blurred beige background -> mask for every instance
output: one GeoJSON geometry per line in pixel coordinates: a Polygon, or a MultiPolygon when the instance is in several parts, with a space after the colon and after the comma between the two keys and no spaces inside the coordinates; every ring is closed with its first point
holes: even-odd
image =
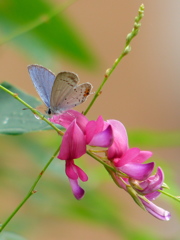
{"type": "MultiPolygon", "coordinates": [[[[138,35],[131,43],[132,50],[130,54],[124,58],[118,67],[111,76],[104,88],[102,93],[88,114],[88,119],[96,119],[100,113],[105,119],[118,119],[126,126],[127,130],[134,129],[141,129],[146,128],[152,130],[165,131],[170,130],[177,131],[180,127],[180,24],[180,0],[175,0],[171,1],[165,0],[144,0],[145,10],[145,15],[142,21],[142,26],[138,35]]],[[[94,87],[94,91],[96,91],[103,78],[106,69],[112,66],[113,62],[120,54],[124,46],[126,36],[131,30],[133,26],[134,18],[142,1],[113,0],[109,1],[105,0],[95,0],[87,1],[79,0],[67,9],[66,12],[84,34],[86,38],[93,47],[99,57],[101,64],[99,69],[94,72],[89,72],[69,62],[61,60],[52,70],[56,73],[62,70],[69,70],[78,73],[81,82],[91,82],[94,87]]],[[[173,216],[170,222],[160,222],[144,212],[122,191],[118,190],[111,180],[106,186],[101,186],[114,193],[120,204],[126,204],[126,210],[124,210],[124,215],[127,211],[129,221],[139,226],[148,226],[156,230],[161,239],[172,239],[177,240],[176,236],[180,233],[179,226],[176,220],[176,215],[171,206],[166,204],[159,200],[156,203],[171,211],[173,216]]],[[[38,96],[29,77],[27,70],[27,65],[35,63],[30,60],[19,50],[15,49],[11,43],[8,43],[0,48],[1,57],[0,58],[0,75],[2,81],[6,80],[19,87],[29,93],[38,96]]],[[[98,239],[102,237],[104,240],[109,239],[115,240],[119,239],[114,233],[109,230],[102,227],[93,227],[93,232],[90,225],[86,224],[80,226],[75,221],[68,222],[66,220],[62,223],[54,222],[48,232],[43,235],[43,229],[34,237],[33,232],[29,239],[63,239],[68,240],[77,237],[77,239],[98,239]],[[59,227],[62,237],[57,238],[57,230],[59,227]],[[70,227],[72,231],[67,231],[70,227]]],[[[172,163],[172,168],[179,167],[179,163],[180,149],[170,148],[172,149],[148,149],[154,151],[154,155],[172,163]]],[[[84,110],[88,103],[87,102],[77,108],[79,110],[84,110]]],[[[55,3],[58,4],[62,2],[56,0],[55,3]]]]}

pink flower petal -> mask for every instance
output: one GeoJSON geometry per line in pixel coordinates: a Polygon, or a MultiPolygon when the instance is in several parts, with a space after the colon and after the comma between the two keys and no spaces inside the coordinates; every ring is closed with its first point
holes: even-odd
{"type": "Polygon", "coordinates": [[[151,174],[153,170],[154,166],[154,162],[150,162],[152,163],[143,164],[133,163],[129,163],[121,167],[117,167],[117,169],[118,169],[129,176],[130,177],[134,179],[142,181],[148,178],[151,174]]]}
{"type": "Polygon", "coordinates": [[[82,181],[84,182],[88,180],[88,176],[87,175],[81,168],[76,165],[73,165],[76,167],[76,171],[78,175],[78,176],[81,180],[82,181]]]}
{"type": "Polygon", "coordinates": [[[133,161],[140,153],[140,149],[138,148],[130,148],[132,149],[128,149],[124,155],[120,158],[115,158],[113,162],[115,166],[116,167],[120,167],[130,162],[135,162],[133,161]]]}
{"type": "MultiPolygon", "coordinates": [[[[152,193],[146,195],[146,198],[151,201],[155,200],[161,193],[161,192],[156,191],[152,193]]],[[[162,190],[161,187],[160,190],[162,190]]]]}
{"type": "Polygon", "coordinates": [[[112,126],[114,139],[113,142],[113,143],[109,149],[108,149],[107,153],[108,159],[120,158],[126,152],[128,148],[128,138],[126,130],[123,124],[120,122],[116,120],[108,120],[107,123],[108,123],[112,126]]]}
{"type": "Polygon", "coordinates": [[[68,177],[69,178],[75,180],[79,179],[78,178],[78,175],[76,171],[75,172],[76,168],[75,170],[74,165],[75,167],[74,162],[73,160],[66,160],[65,170],[66,174],[68,177]]]}
{"type": "Polygon", "coordinates": [[[86,153],[86,146],[85,137],[82,131],[76,123],[76,120],[74,120],[70,125],[64,135],[62,141],[60,149],[60,154],[59,152],[58,158],[62,160],[68,160],[75,159],[80,157],[84,154],[86,153]]]}
{"type": "Polygon", "coordinates": [[[108,147],[112,144],[113,138],[112,127],[109,125],[105,130],[96,134],[95,134],[91,140],[88,145],[92,146],[103,147],[108,147]]]}
{"type": "Polygon", "coordinates": [[[70,184],[72,189],[72,191],[76,199],[79,200],[83,197],[85,192],[79,185],[77,180],[75,180],[69,179],[70,184]]]}
{"type": "Polygon", "coordinates": [[[56,124],[58,124],[66,128],[68,128],[71,123],[76,119],[76,122],[79,127],[80,127],[83,132],[85,131],[85,128],[88,122],[88,119],[82,114],[74,110],[70,110],[66,111],[58,115],[53,115],[53,117],[48,119],[50,120],[50,121],[56,124]]]}
{"type": "Polygon", "coordinates": [[[104,127],[104,121],[102,117],[103,116],[99,116],[97,120],[95,121],[89,121],[87,125],[86,126],[86,143],[89,144],[94,136],[95,135],[98,133],[103,131],[104,127]]]}
{"type": "Polygon", "coordinates": [[[142,198],[141,200],[142,202],[148,212],[152,215],[160,220],[169,221],[171,217],[171,214],[167,211],[155,205],[154,203],[150,202],[149,203],[145,201],[142,198]]]}
{"type": "Polygon", "coordinates": [[[144,162],[152,156],[152,152],[148,151],[140,151],[139,155],[138,155],[131,161],[134,162],[139,163],[143,163],[144,162]]]}
{"type": "Polygon", "coordinates": [[[157,173],[155,175],[151,176],[143,182],[142,181],[139,185],[144,189],[142,190],[136,190],[140,193],[144,195],[152,193],[156,191],[161,188],[164,180],[164,174],[161,168],[159,167],[158,166],[157,173]]]}

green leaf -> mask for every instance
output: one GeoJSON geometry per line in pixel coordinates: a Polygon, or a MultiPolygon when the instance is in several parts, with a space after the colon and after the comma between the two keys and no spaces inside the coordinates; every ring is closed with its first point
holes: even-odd
{"type": "Polygon", "coordinates": [[[8,232],[2,232],[0,235],[0,240],[26,240],[26,239],[14,233],[8,232]]]}
{"type": "Polygon", "coordinates": [[[1,36],[3,32],[5,38],[1,40],[1,44],[2,43],[15,38],[14,42],[26,51],[31,57],[35,57],[40,63],[48,63],[52,61],[52,54],[61,58],[64,57],[72,60],[75,62],[87,67],[95,67],[97,63],[95,58],[91,47],[87,45],[85,40],[83,39],[83,35],[74,25],[73,21],[71,21],[59,10],[60,14],[56,15],[57,10],[60,6],[55,6],[51,5],[46,1],[40,0],[36,0],[36,2],[29,0],[20,0],[16,1],[12,0],[7,0],[5,1],[0,1],[0,18],[1,36]],[[43,23],[42,25],[43,19],[48,19],[43,23]]]}
{"type": "MultiPolygon", "coordinates": [[[[0,133],[3,134],[9,134],[13,135],[43,130],[52,129],[47,123],[41,120],[37,120],[29,109],[25,110],[23,110],[24,106],[18,101],[1,89],[0,90],[0,113],[1,111],[0,120],[0,133]]],[[[21,98],[34,108],[38,106],[41,102],[35,98],[23,92],[12,85],[6,82],[5,81],[2,85],[11,91],[17,94],[21,98]]]]}

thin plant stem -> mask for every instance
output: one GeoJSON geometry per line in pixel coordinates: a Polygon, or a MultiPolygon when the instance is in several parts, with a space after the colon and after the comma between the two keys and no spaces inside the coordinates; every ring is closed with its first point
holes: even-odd
{"type": "Polygon", "coordinates": [[[174,196],[162,190],[158,190],[158,191],[167,196],[179,202],[180,202],[180,197],[174,196]]]}
{"type": "Polygon", "coordinates": [[[6,88],[1,85],[0,84],[0,89],[4,90],[6,92],[16,99],[24,105],[29,109],[31,109],[29,110],[33,112],[32,113],[36,115],[41,119],[43,120],[48,124],[55,130],[56,130],[59,135],[63,136],[64,134],[64,132],[63,132],[58,128],[51,122],[47,119],[35,109],[28,104],[19,97],[18,94],[12,92],[6,88]]]}
{"type": "Polygon", "coordinates": [[[63,4],[59,6],[58,6],[48,13],[42,15],[37,19],[22,27],[9,35],[5,37],[0,41],[0,45],[6,44],[5,43],[10,41],[23,34],[30,31],[43,24],[48,22],[50,19],[54,17],[58,14],[63,11],[67,8],[73,3],[76,1],[74,0],[69,0],[63,4]]]}
{"type": "Polygon", "coordinates": [[[118,172],[117,171],[116,169],[109,165],[105,162],[101,160],[97,157],[89,150],[87,150],[86,153],[87,154],[92,157],[97,161],[106,167],[110,169],[114,172],[118,172]]]}
{"type": "Polygon", "coordinates": [[[101,160],[101,158],[96,156],[96,155],[93,154],[91,150],[87,150],[86,153],[87,154],[93,158],[105,167],[106,170],[110,173],[111,170],[112,172],[121,174],[121,177],[127,177],[127,175],[121,172],[114,167],[105,162],[106,161],[101,160]]]}
{"type": "Polygon", "coordinates": [[[51,163],[58,153],[59,151],[59,146],[53,155],[49,160],[45,166],[44,167],[42,171],[41,171],[32,185],[26,196],[22,201],[11,214],[0,227],[0,232],[2,232],[2,231],[15,215],[19,210],[33,194],[37,192],[35,189],[35,188],[42,176],[45,172],[48,167],[51,163]]]}
{"type": "Polygon", "coordinates": [[[111,68],[107,69],[103,80],[101,84],[95,94],[92,100],[87,108],[84,112],[84,115],[86,115],[96,100],[97,98],[101,93],[103,87],[106,82],[110,76],[122,59],[122,58],[128,54],[131,50],[130,44],[132,39],[138,34],[141,25],[140,21],[144,15],[144,5],[142,4],[139,9],[138,15],[136,18],[135,16],[134,27],[131,32],[127,35],[126,40],[125,46],[120,56],[115,61],[111,68]]]}

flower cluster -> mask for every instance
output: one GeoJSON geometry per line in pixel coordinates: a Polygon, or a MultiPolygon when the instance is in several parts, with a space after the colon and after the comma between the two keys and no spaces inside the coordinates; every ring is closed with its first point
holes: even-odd
{"type": "Polygon", "coordinates": [[[162,170],[159,166],[155,175],[151,175],[154,169],[154,162],[146,163],[143,163],[152,156],[152,153],[148,151],[142,151],[138,148],[129,148],[127,132],[123,124],[116,120],[110,120],[104,121],[100,115],[96,121],[90,121],[82,114],[74,110],[70,110],[60,115],[54,115],[50,120],[54,123],[59,124],[67,129],[63,137],[58,158],[66,161],[65,167],[65,171],[70,183],[74,195],[77,199],[81,199],[84,195],[84,190],[79,185],[78,180],[87,181],[88,177],[85,172],[74,163],[74,159],[78,158],[85,154],[88,146],[106,148],[101,151],[105,153],[105,158],[103,158],[96,153],[93,148],[87,151],[89,151],[105,163],[105,167],[118,187],[122,188],[131,195],[137,204],[142,208],[147,211],[155,217],[161,220],[170,220],[170,213],[152,203],[161,193],[157,190],[161,190],[164,180],[164,175],[162,170]]]}

